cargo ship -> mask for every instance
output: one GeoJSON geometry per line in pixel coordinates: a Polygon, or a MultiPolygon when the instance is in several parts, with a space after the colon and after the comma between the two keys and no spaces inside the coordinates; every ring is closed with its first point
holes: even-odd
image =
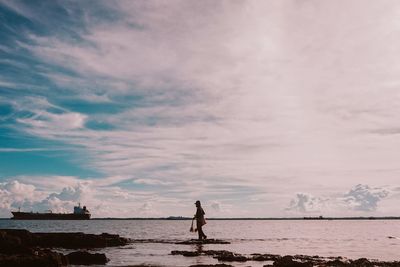
{"type": "Polygon", "coordinates": [[[79,202],[79,205],[74,207],[74,212],[72,213],[54,213],[50,211],[42,213],[36,212],[30,212],[12,211],[13,217],[10,219],[21,220],[89,220],[91,216],[90,212],[87,210],[86,206],[81,207],[79,202]]]}

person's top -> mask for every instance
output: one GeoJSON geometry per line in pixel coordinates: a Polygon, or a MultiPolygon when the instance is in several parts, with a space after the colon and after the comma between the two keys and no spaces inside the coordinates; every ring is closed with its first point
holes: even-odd
{"type": "Polygon", "coordinates": [[[202,208],[203,207],[197,207],[196,216],[195,214],[196,219],[204,219],[205,212],[204,211],[202,208]]]}

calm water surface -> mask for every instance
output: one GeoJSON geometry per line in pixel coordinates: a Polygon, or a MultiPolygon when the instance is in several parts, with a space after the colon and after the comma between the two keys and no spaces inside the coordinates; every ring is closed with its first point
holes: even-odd
{"type": "MultiPolygon", "coordinates": [[[[209,238],[216,238],[231,241],[229,245],[203,245],[201,248],[195,245],[178,245],[167,243],[134,243],[122,248],[107,248],[96,251],[106,253],[111,260],[108,265],[113,266],[119,266],[133,264],[153,264],[167,266],[188,266],[193,264],[218,263],[215,259],[206,256],[190,258],[170,255],[171,250],[223,249],[244,254],[259,253],[271,253],[283,255],[287,254],[291,255],[298,254],[329,256],[342,256],[350,258],[358,258],[365,257],[370,259],[391,260],[400,260],[400,222],[396,220],[335,221],[300,221],[208,221],[204,229],[209,238]],[[390,236],[399,238],[387,238],[390,236]]],[[[191,221],[139,220],[123,220],[119,221],[105,220],[75,221],[24,221],[0,220],[0,228],[16,228],[27,229],[33,232],[79,232],[100,234],[104,232],[117,234],[134,239],[149,239],[166,242],[181,241],[197,237],[195,234],[189,232],[191,221]]],[[[262,266],[264,263],[250,262],[235,264],[235,266],[262,266]]]]}

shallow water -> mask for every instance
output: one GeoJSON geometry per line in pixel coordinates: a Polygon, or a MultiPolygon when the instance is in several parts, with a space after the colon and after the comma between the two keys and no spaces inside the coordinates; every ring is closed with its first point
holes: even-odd
{"type": "MultiPolygon", "coordinates": [[[[300,254],[326,256],[342,256],[354,259],[364,257],[371,259],[388,260],[400,260],[400,238],[388,238],[389,236],[400,237],[400,220],[360,220],[356,221],[340,220],[327,220],[317,221],[309,220],[271,221],[265,220],[247,221],[208,221],[204,229],[209,238],[216,238],[228,241],[232,244],[216,245],[204,245],[200,247],[196,245],[176,245],[172,242],[196,238],[196,234],[189,232],[191,221],[147,220],[101,220],[79,221],[26,221],[0,220],[0,228],[16,228],[27,229],[33,232],[80,232],[100,234],[104,232],[117,234],[134,239],[151,239],[161,243],[134,243],[122,248],[109,248],[97,250],[100,252],[105,252],[111,260],[108,265],[117,266],[132,264],[151,264],[173,266],[188,266],[192,264],[217,263],[216,259],[206,256],[192,258],[188,257],[170,255],[171,250],[221,249],[245,254],[256,253],[270,253],[284,255],[300,254]]],[[[233,264],[237,266],[261,266],[266,263],[247,262],[242,264],[233,264]]]]}

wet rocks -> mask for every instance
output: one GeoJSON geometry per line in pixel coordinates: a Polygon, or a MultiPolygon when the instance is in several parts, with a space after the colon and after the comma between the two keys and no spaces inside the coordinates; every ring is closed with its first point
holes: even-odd
{"type": "MultiPolygon", "coordinates": [[[[8,254],[6,255],[15,254],[20,254],[31,253],[33,249],[30,249],[28,245],[26,245],[22,244],[22,239],[19,237],[14,236],[9,234],[5,232],[0,232],[0,252],[3,254],[8,254]]],[[[29,244],[29,238],[25,243],[29,244]]]]}
{"type": "Polygon", "coordinates": [[[224,264],[198,264],[194,265],[190,265],[189,267],[233,267],[232,265],[224,264]]]}
{"type": "Polygon", "coordinates": [[[251,254],[252,256],[251,260],[256,261],[275,261],[280,259],[281,257],[280,255],[272,254],[262,254],[254,253],[256,254],[251,254]]]}
{"type": "Polygon", "coordinates": [[[54,267],[65,266],[67,265],[62,265],[58,262],[54,262],[54,261],[50,259],[32,255],[18,255],[8,256],[0,255],[0,266],[2,267],[19,266],[24,267],[22,266],[39,267],[54,267]]]}
{"type": "Polygon", "coordinates": [[[196,239],[193,239],[184,241],[178,242],[177,242],[174,244],[185,245],[202,244],[230,244],[230,242],[224,240],[216,239],[208,239],[202,240],[196,239]]]}
{"type": "Polygon", "coordinates": [[[285,256],[281,258],[274,261],[273,266],[280,267],[284,267],[288,266],[295,267],[311,267],[313,266],[312,262],[305,261],[305,262],[296,261],[294,257],[292,256],[285,256]]]}
{"type": "Polygon", "coordinates": [[[179,251],[175,250],[170,252],[173,255],[182,255],[188,257],[193,257],[203,255],[207,255],[217,259],[220,261],[235,262],[233,261],[240,262],[244,262],[248,260],[246,256],[228,251],[224,250],[214,250],[194,251],[179,251]]]}
{"type": "Polygon", "coordinates": [[[48,250],[33,247],[34,241],[33,243],[31,233],[25,230],[17,231],[14,230],[9,232],[5,231],[0,231],[0,267],[18,266],[47,267],[53,267],[66,266],[68,262],[64,255],[48,250]]]}
{"type": "Polygon", "coordinates": [[[90,248],[101,248],[115,246],[122,246],[128,244],[129,239],[118,236],[120,235],[115,235],[104,233],[99,235],[91,234],[85,234],[80,232],[74,233],[32,233],[26,230],[6,229],[2,229],[0,232],[0,236],[5,234],[9,237],[13,238],[18,241],[20,245],[31,247],[31,246],[46,247],[50,248],[54,247],[61,248],[73,249],[90,248]]]}
{"type": "MultiPolygon", "coordinates": [[[[351,260],[341,257],[326,257],[302,255],[286,256],[282,256],[274,254],[262,254],[256,253],[249,256],[244,255],[224,250],[208,250],[186,251],[180,251],[176,250],[171,252],[172,255],[182,255],[188,257],[193,257],[205,255],[210,256],[223,262],[240,262],[257,261],[267,263],[263,266],[288,267],[309,267],[313,266],[326,267],[336,266],[341,267],[370,267],[374,266],[385,267],[400,267],[400,262],[393,262],[375,261],[362,258],[355,260],[351,260]]],[[[223,263],[222,264],[210,265],[193,265],[189,267],[198,267],[219,266],[223,267],[230,266],[223,263]]]]}
{"type": "Polygon", "coordinates": [[[32,251],[28,253],[18,254],[8,254],[8,255],[0,253],[0,267],[11,267],[9,266],[18,267],[58,267],[67,266],[68,262],[65,256],[59,253],[46,250],[38,250],[36,251],[32,251]]]}
{"type": "Polygon", "coordinates": [[[248,260],[248,258],[247,257],[240,254],[235,253],[227,251],[223,251],[225,252],[219,254],[213,257],[221,261],[234,262],[244,262],[248,260]]]}
{"type": "Polygon", "coordinates": [[[77,252],[72,252],[66,255],[67,259],[70,264],[79,265],[90,265],[94,264],[99,265],[105,265],[109,260],[104,253],[95,253],[93,254],[86,251],[75,251],[77,252]]]}
{"type": "Polygon", "coordinates": [[[344,262],[338,259],[334,259],[336,260],[331,260],[325,263],[326,266],[336,266],[340,267],[342,266],[346,266],[349,264],[346,262],[344,262]]]}
{"type": "Polygon", "coordinates": [[[108,260],[104,254],[84,252],[80,251],[71,253],[66,256],[60,253],[52,251],[45,248],[54,248],[52,247],[73,249],[82,248],[99,248],[111,246],[119,246],[127,244],[130,241],[117,235],[104,234],[98,235],[91,235],[80,233],[32,233],[26,230],[4,229],[0,229],[0,267],[27,267],[61,267],[70,264],[85,265],[94,264],[98,265],[105,264],[108,260]]]}
{"type": "Polygon", "coordinates": [[[170,254],[175,255],[181,255],[187,257],[191,257],[200,256],[201,254],[200,252],[196,251],[179,251],[175,250],[170,252],[172,253],[170,254]]]}
{"type": "Polygon", "coordinates": [[[35,233],[34,235],[36,239],[37,245],[44,247],[52,247],[73,249],[90,248],[99,248],[121,246],[128,244],[129,240],[118,235],[113,235],[104,233],[99,235],[91,234],[86,234],[79,232],[77,233],[35,233]]]}

